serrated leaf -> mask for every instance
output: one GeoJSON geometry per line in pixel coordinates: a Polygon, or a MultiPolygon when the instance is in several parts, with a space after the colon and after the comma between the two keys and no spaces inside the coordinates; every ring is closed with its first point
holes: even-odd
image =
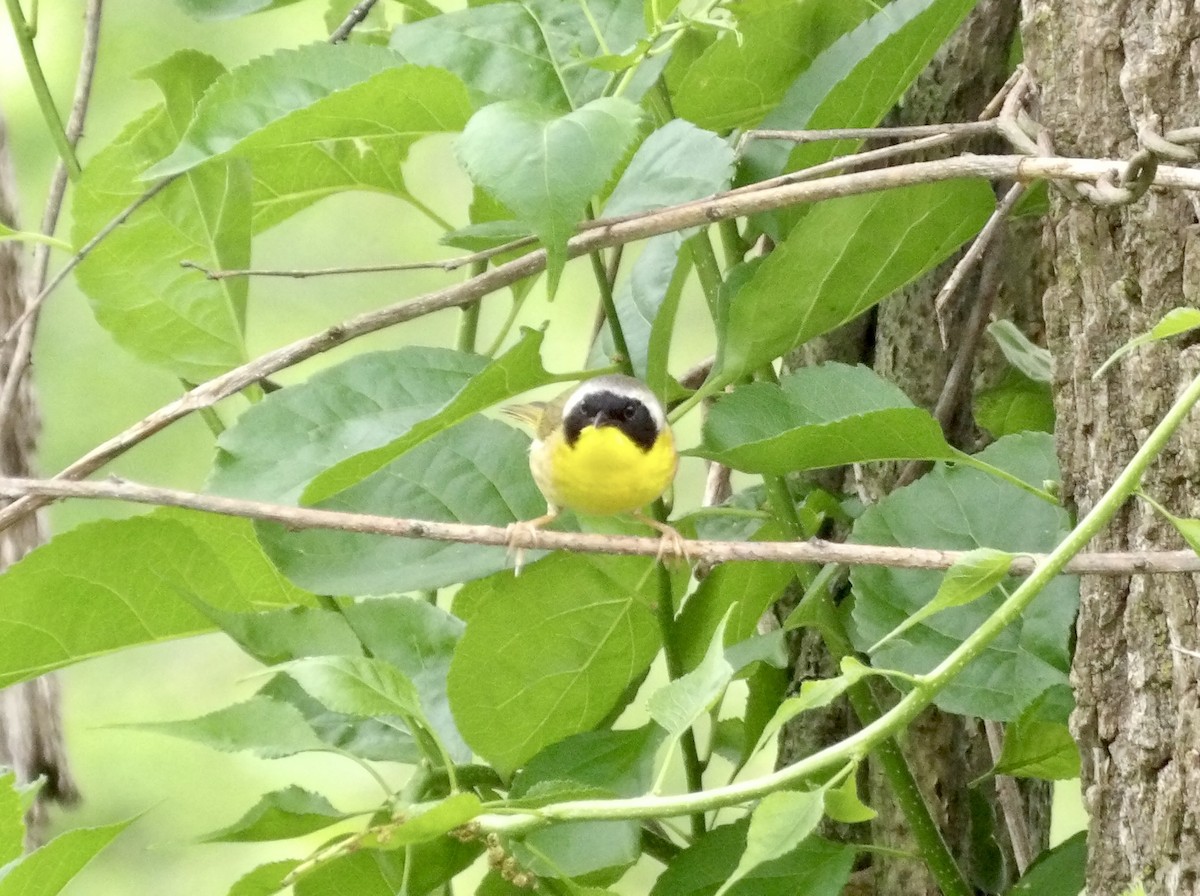
{"type": "Polygon", "coordinates": [[[603,217],[615,217],[637,213],[708,197],[727,188],[733,174],[734,152],[729,143],[710,131],[703,130],[676,118],[652,133],[642,142],[617,184],[604,207],[603,217]]]}
{"type": "Polygon", "coordinates": [[[59,835],[35,851],[7,867],[4,876],[0,878],[0,896],[57,896],[95,856],[111,843],[133,820],[104,826],[74,829],[59,835]]]}
{"type": "Polygon", "coordinates": [[[178,595],[191,593],[226,612],[248,612],[272,605],[285,606],[310,602],[313,598],[284,581],[262,554],[246,521],[182,511],[158,511],[143,517],[86,524],[62,534],[9,568],[0,579],[0,641],[7,646],[0,654],[0,688],[78,661],[138,644],[154,643],[213,630],[212,623],[178,595]]]}
{"type": "Polygon", "coordinates": [[[535,792],[539,784],[548,782],[601,788],[612,796],[633,797],[647,793],[653,781],[655,756],[664,740],[663,731],[659,726],[648,724],[636,729],[587,731],[577,734],[550,745],[529,760],[515,775],[509,796],[513,799],[521,799],[535,792]]]}
{"type": "Polygon", "coordinates": [[[874,460],[913,459],[953,459],[958,454],[946,441],[940,426],[928,412],[915,406],[898,388],[865,367],[828,363],[801,369],[783,379],[780,384],[756,383],[740,386],[718,398],[704,421],[702,443],[695,453],[742,471],[780,475],[799,470],[815,469],[874,460]]]}
{"type": "Polygon", "coordinates": [[[325,656],[300,659],[275,667],[299,683],[310,695],[335,712],[364,717],[395,716],[420,719],[422,715],[418,693],[414,684],[394,666],[372,657],[325,656]]]}
{"type": "Polygon", "coordinates": [[[328,747],[315,733],[300,711],[290,704],[262,696],[255,696],[247,700],[192,719],[166,722],[141,723],[119,726],[147,732],[163,734],[194,741],[224,752],[248,752],[263,758],[281,758],[303,752],[324,750],[328,747]]]}
{"type": "Polygon", "coordinates": [[[749,278],[730,298],[711,382],[727,384],[813,338],[823,334],[858,316],[895,290],[932,268],[980,230],[995,206],[994,194],[985,181],[959,180],[913,186],[825,201],[814,205],[778,246],[759,264],[750,269],[749,278]]]}
{"type": "Polygon", "coordinates": [[[840,785],[823,790],[825,813],[831,820],[846,824],[854,824],[869,821],[877,816],[875,810],[863,803],[857,792],[857,776],[851,772],[840,785]]]}
{"type": "Polygon", "coordinates": [[[986,329],[1012,367],[1034,382],[1050,385],[1052,370],[1052,359],[1049,351],[1035,344],[1009,320],[998,320],[989,324],[986,329]]]}
{"type": "Polygon", "coordinates": [[[1065,780],[1078,777],[1080,773],[1080,752],[1067,724],[1070,713],[1075,704],[1072,690],[1064,685],[1050,688],[1031,703],[1016,720],[1005,727],[1003,749],[992,773],[1049,780],[1065,780]]]}
{"type": "Polygon", "coordinates": [[[517,344],[475,372],[465,384],[433,414],[414,424],[401,436],[377,448],[365,451],[338,463],[316,477],[305,491],[302,500],[306,503],[319,502],[360,482],[415,446],[472,415],[537,387],[556,381],[542,366],[540,353],[543,335],[540,331],[525,330],[517,344]]]}
{"type": "MultiPolygon", "coordinates": [[[[865,127],[877,124],[896,103],[975,4],[975,0],[896,0],[881,6],[867,19],[826,46],[788,87],[783,98],[759,125],[768,129],[790,129],[838,127],[865,127]]],[[[788,170],[804,168],[843,153],[857,145],[852,141],[802,145],[793,150],[785,141],[755,141],[745,153],[746,180],[762,180],[788,170]]]]}
{"type": "Polygon", "coordinates": [[[1035,382],[1013,368],[1006,372],[999,385],[976,393],[973,402],[973,414],[978,425],[989,432],[995,438],[1026,431],[1053,432],[1056,418],[1050,384],[1035,382]]]}
{"type": "Polygon", "coordinates": [[[229,891],[228,896],[275,896],[284,886],[283,882],[294,869],[302,862],[298,859],[273,862],[261,865],[239,878],[229,891]]]}
{"type": "MultiPolygon", "coordinates": [[[[426,441],[358,484],[317,505],[323,508],[438,521],[502,525],[544,513],[545,500],[535,486],[528,468],[528,437],[504,423],[476,416],[426,441]]],[[[268,555],[290,579],[323,594],[382,595],[443,586],[485,576],[511,565],[504,548],[332,531],[290,531],[284,526],[261,524],[255,528],[268,555]]]]}
{"type": "Polygon", "coordinates": [[[946,573],[932,600],[920,608],[871,647],[868,652],[873,654],[886,644],[931,616],[944,610],[970,603],[985,595],[1006,578],[1014,558],[1013,554],[988,548],[978,548],[969,551],[955,562],[946,573]]]}
{"type": "Polygon", "coordinates": [[[778,791],[765,796],[752,812],[746,838],[746,846],[734,871],[717,891],[716,896],[724,896],[751,871],[761,865],[789,853],[814,832],[824,813],[823,791],[778,791]]]}
{"type": "Polygon", "coordinates": [[[553,297],[566,259],[566,243],[585,214],[587,203],[605,184],[637,135],[642,111],[624,98],[602,97],[558,118],[526,100],[496,102],[478,111],[467,124],[456,145],[458,158],[473,182],[497,198],[537,235],[547,251],[548,290],[553,297]]]}
{"type": "Polygon", "coordinates": [[[505,572],[488,581],[492,589],[486,600],[473,608],[450,668],[449,694],[454,716],[467,743],[503,773],[514,770],[550,744],[591,728],[607,716],[632,682],[641,679],[661,644],[649,603],[659,598],[655,576],[648,574],[647,559],[554,554],[526,568],[518,579],[505,572]]]}
{"type": "Polygon", "coordinates": [[[799,694],[782,701],[758,736],[755,752],[763,746],[790,721],[806,711],[827,706],[872,671],[856,659],[848,656],[841,661],[841,675],[831,679],[812,679],[802,682],[799,694]]]}
{"type": "Polygon", "coordinates": [[[316,607],[295,607],[259,613],[225,613],[198,601],[193,604],[227,634],[247,653],[265,665],[273,665],[306,656],[337,654],[362,655],[362,646],[340,613],[316,607]]]}
{"type": "Polygon", "coordinates": [[[735,670],[725,658],[725,629],[732,607],[730,607],[718,623],[705,654],[695,668],[670,682],[651,695],[648,704],[649,715],[667,732],[669,738],[678,738],[709,710],[714,703],[724,692],[732,678],[735,670]]]}
{"type": "Polygon", "coordinates": [[[411,805],[405,808],[397,820],[364,838],[364,846],[382,849],[396,849],[431,840],[467,823],[482,812],[482,803],[477,795],[463,792],[453,794],[441,800],[411,805]]]}
{"type": "Polygon", "coordinates": [[[319,831],[352,816],[338,810],[322,795],[292,785],[283,789],[265,794],[239,819],[230,826],[211,833],[203,838],[203,842],[256,842],[291,839],[319,831]]]}
{"type": "Polygon", "coordinates": [[[1187,332],[1200,326],[1200,310],[1188,307],[1181,307],[1167,312],[1162,319],[1149,330],[1131,339],[1113,353],[1093,375],[1093,379],[1097,379],[1111,366],[1123,357],[1141,346],[1187,332]]]}
{"type": "MultiPolygon", "coordinates": [[[[1087,831],[1081,831],[1051,849],[1042,852],[1021,878],[1008,892],[1005,896],[1077,896],[1086,887],[1087,831]]],[[[1135,892],[1132,888],[1124,892],[1131,894],[1135,892]]]]}
{"type": "MultiPolygon", "coordinates": [[[[961,466],[936,468],[911,486],[898,490],[865,511],[854,524],[852,542],[956,550],[986,547],[1017,554],[1049,552],[1070,529],[1065,511],[995,477],[961,466]]],[[[935,699],[943,710],[1003,721],[1015,719],[1023,708],[1049,686],[1067,683],[1070,635],[1078,600],[1077,579],[1062,576],[1048,585],[1039,598],[935,699]]],[[[865,650],[931,600],[942,580],[937,571],[862,568],[850,571],[855,597],[848,627],[856,649],[865,650]]],[[[994,593],[965,606],[947,610],[911,628],[903,639],[890,642],[871,657],[874,666],[923,675],[939,663],[991,614],[1003,598],[994,593]]],[[[1036,486],[1058,477],[1052,437],[1042,434],[1025,434],[1003,438],[976,456],[1036,486]]]]}
{"type": "MultiPolygon", "coordinates": [[[[211,281],[179,266],[186,259],[213,269],[246,268],[250,260],[251,172],[243,160],[212,165],[171,183],[135,212],[80,262],[75,274],[99,322],[126,349],[143,360],[166,369],[189,382],[202,382],[246,361],[243,333],[248,285],[244,277],[211,281]]],[[[126,127],[113,143],[101,150],[86,167],[74,194],[72,242],[84,244],[145,192],[146,185],[138,179],[142,169],[176,143],[200,95],[224,71],[215,59],[194,51],[181,51],[144,73],[162,87],[167,104],[145,114],[126,127]]]]}
{"type": "Polygon", "coordinates": [[[24,850],[25,827],[24,822],[25,807],[15,786],[15,775],[10,771],[0,774],[0,868],[22,855],[24,850]]]}

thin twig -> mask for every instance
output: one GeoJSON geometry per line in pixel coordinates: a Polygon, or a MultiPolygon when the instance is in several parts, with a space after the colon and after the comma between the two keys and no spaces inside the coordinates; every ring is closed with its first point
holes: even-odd
{"type": "MultiPolygon", "coordinates": [[[[550,531],[510,532],[507,527],[431,521],[290,506],[148,486],[113,478],[102,481],[75,481],[0,477],[0,497],[38,496],[52,500],[67,498],[118,500],[139,504],[174,507],[283,524],[290,529],[326,529],[354,533],[506,547],[660,557],[662,548],[660,536],[650,537],[550,531]]],[[[967,553],[960,551],[839,543],[813,539],[802,542],[754,542],[687,540],[682,543],[690,560],[712,563],[745,560],[947,570],[967,553]]],[[[1081,553],[1064,568],[1064,573],[1109,576],[1200,572],[1200,556],[1191,550],[1169,551],[1081,553]]],[[[1013,559],[1011,575],[1026,576],[1044,557],[1039,554],[1020,554],[1013,559]]]]}
{"type": "MultiPolygon", "coordinates": [[[[1015,779],[1007,775],[997,775],[994,780],[999,805],[1008,830],[1018,874],[1023,876],[1032,861],[1034,852],[1025,812],[1025,804],[1015,779]]],[[[983,720],[993,764],[999,763],[1003,747],[1003,730],[1001,724],[992,720],[983,720]]]]}
{"type": "Polygon", "coordinates": [[[347,15],[334,32],[330,35],[329,42],[335,44],[346,40],[352,30],[365,19],[372,7],[376,4],[377,0],[361,0],[347,15]]]}
{"type": "MultiPolygon", "coordinates": [[[[567,243],[567,257],[574,258],[589,252],[669,232],[794,205],[926,183],[972,177],[1027,182],[1037,180],[1091,181],[1123,165],[1121,161],[1057,157],[978,156],[969,155],[853,173],[749,193],[723,195],[615,219],[598,219],[567,243]]],[[[58,474],[62,478],[84,477],[176,420],[211,405],[279,371],[369,333],[445,309],[463,306],[545,269],[546,253],[540,248],[461,283],[358,316],[273,351],[196,387],[81,457],[58,474]]],[[[1200,190],[1200,171],[1162,164],[1156,172],[1154,184],[1161,189],[1200,190]]],[[[45,500],[27,496],[0,510],[0,530],[37,509],[45,500]]]]}
{"type": "Polygon", "coordinates": [[[742,150],[745,144],[756,139],[782,140],[797,143],[806,143],[842,140],[899,139],[949,135],[970,136],[995,133],[995,128],[986,122],[975,121],[939,124],[886,127],[819,129],[809,130],[784,130],[758,129],[745,132],[739,141],[738,152],[742,150]]]}

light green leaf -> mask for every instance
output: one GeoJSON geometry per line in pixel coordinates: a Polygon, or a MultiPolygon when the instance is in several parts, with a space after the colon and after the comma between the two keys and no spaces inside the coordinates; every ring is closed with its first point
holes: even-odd
{"type": "Polygon", "coordinates": [[[422,442],[477,413],[537,387],[556,381],[542,366],[540,352],[543,336],[540,331],[525,330],[517,344],[496,359],[477,370],[461,388],[434,413],[409,427],[403,435],[378,448],[370,449],[338,463],[318,476],[304,492],[303,503],[318,503],[360,482],[422,442]]]}
{"type": "Polygon", "coordinates": [[[1049,384],[1036,382],[1015,369],[1009,369],[997,387],[983,390],[975,395],[973,403],[973,413],[977,424],[988,431],[995,438],[1026,431],[1054,432],[1055,417],[1052,392],[1049,384]]]}
{"type": "MultiPolygon", "coordinates": [[[[1087,844],[1087,831],[1081,831],[1051,849],[1042,852],[1017,883],[1007,892],[1006,896],[1079,896],[1086,886],[1087,844]]],[[[1132,896],[1136,891],[1132,888],[1122,895],[1132,896]]],[[[1139,885],[1140,896],[1146,895],[1139,885]]]]}
{"type": "Polygon", "coordinates": [[[992,773],[1049,780],[1066,780],[1078,777],[1080,773],[1080,758],[1079,749],[1068,727],[1069,715],[1075,704],[1073,693],[1069,687],[1060,685],[1050,688],[1032,702],[1015,721],[1005,727],[1003,749],[992,773]]]}
{"type": "Polygon", "coordinates": [[[482,812],[482,803],[477,795],[466,792],[453,794],[441,800],[409,805],[403,809],[401,817],[394,823],[365,838],[363,846],[382,849],[396,849],[431,840],[467,823],[482,812]]]}
{"type": "Polygon", "coordinates": [[[1093,375],[1093,379],[1097,379],[1112,365],[1126,355],[1143,345],[1162,340],[1200,327],[1200,309],[1184,307],[1171,310],[1156,324],[1148,331],[1132,338],[1112,354],[1093,375]]]}
{"type": "Polygon", "coordinates": [[[648,704],[649,716],[665,730],[671,739],[678,738],[709,710],[729,685],[735,671],[725,657],[725,627],[733,607],[729,607],[718,624],[703,659],[692,670],[670,682],[651,695],[648,704]]]}
{"type": "Polygon", "coordinates": [[[286,583],[264,557],[246,521],[179,511],[158,511],[147,516],[86,524],[60,535],[8,569],[0,579],[0,641],[7,646],[0,654],[0,686],[7,686],[84,659],[139,644],[154,643],[211,631],[215,626],[178,594],[188,592],[227,612],[248,612],[273,605],[284,606],[311,602],[312,597],[286,583]]]}
{"type": "Polygon", "coordinates": [[[421,719],[423,715],[416,686],[394,666],[372,657],[325,656],[303,658],[274,667],[298,682],[305,691],[333,711],[368,718],[386,716],[421,719]]]}
{"type": "Polygon", "coordinates": [[[727,188],[733,174],[734,152],[729,143],[710,131],[703,130],[676,118],[652,133],[642,142],[614,189],[603,210],[603,217],[618,217],[673,205],[710,196],[727,188]]]}
{"type": "Polygon", "coordinates": [[[962,180],[913,186],[826,201],[813,206],[782,242],[751,272],[750,277],[730,298],[727,324],[722,330],[716,366],[709,382],[727,384],[794,348],[849,321],[949,256],[955,249],[979,231],[994,208],[994,193],[984,181],[962,180]]]}
{"type": "Polygon", "coordinates": [[[1009,320],[999,320],[988,324],[987,331],[996,343],[1007,360],[1015,369],[1034,382],[1046,384],[1051,383],[1052,359],[1049,351],[1035,344],[1009,320]]]}
{"type": "Polygon", "coordinates": [[[500,201],[537,235],[547,250],[548,292],[553,296],[566,259],[566,242],[583,219],[588,201],[605,185],[637,135],[642,110],[626,99],[599,98],[559,118],[526,101],[506,101],[486,106],[471,118],[457,143],[458,158],[473,181],[500,201]]]}
{"type": "Polygon", "coordinates": [[[71,253],[73,249],[68,243],[40,233],[16,230],[0,221],[0,243],[7,241],[38,243],[44,244],[71,253]]]}
{"type": "Polygon", "coordinates": [[[944,610],[970,603],[985,595],[1006,578],[1014,558],[1013,554],[988,548],[979,548],[969,551],[954,563],[946,573],[932,600],[920,608],[903,622],[873,645],[867,652],[873,654],[886,644],[931,616],[944,610]]]}
{"type": "Polygon", "coordinates": [[[298,1],[296,0],[177,0],[178,4],[193,18],[199,21],[210,21],[237,18],[264,10],[285,7],[298,1]]]}
{"type": "MultiPolygon", "coordinates": [[[[631,684],[640,679],[660,647],[658,628],[649,604],[660,597],[647,558],[555,554],[527,567],[519,578],[505,572],[472,589],[484,593],[467,616],[467,629],[455,653],[449,676],[449,696],[454,715],[466,742],[504,774],[520,766],[548,745],[591,728],[608,716],[631,684]]],[[[462,589],[455,602],[472,600],[467,589],[462,589]]]]}
{"type": "MultiPolygon", "coordinates": [[[[912,485],[894,492],[866,510],[854,524],[852,542],[968,551],[983,547],[1016,554],[1049,552],[1071,527],[1065,510],[983,472],[961,466],[938,467],[912,485]]],[[[1078,601],[1078,579],[1061,576],[1048,586],[1013,625],[1009,627],[935,699],[943,710],[1003,721],[1015,719],[1029,702],[1048,687],[1067,682],[1071,631],[1078,601]]],[[[850,572],[855,598],[847,627],[856,649],[865,650],[934,598],[942,582],[940,572],[858,567],[850,572]]],[[[910,628],[904,638],[889,642],[872,655],[873,666],[922,675],[936,666],[989,616],[1004,598],[995,592],[971,603],[942,612],[910,628]]],[[[1004,437],[976,456],[1030,484],[1038,484],[1059,478],[1051,435],[1027,434],[1004,437]]]]}
{"type": "Polygon", "coordinates": [[[203,838],[203,842],[256,842],[291,839],[322,830],[351,816],[338,810],[322,795],[292,785],[282,789],[265,794],[244,815],[230,826],[211,833],[203,838]]]}
{"type": "Polygon", "coordinates": [[[803,368],[784,378],[780,384],[756,383],[740,386],[718,398],[704,421],[702,443],[695,453],[747,472],[781,475],[798,470],[808,470],[876,460],[909,459],[954,459],[958,453],[946,442],[940,426],[928,412],[913,405],[904,393],[866,367],[831,363],[803,368]]]}
{"type": "Polygon", "coordinates": [[[239,878],[229,891],[228,896],[274,896],[284,888],[284,881],[293,870],[302,862],[298,858],[268,863],[261,865],[239,878]]]}
{"type": "Polygon", "coordinates": [[[724,896],[751,871],[761,865],[789,853],[814,832],[824,813],[823,791],[779,791],[767,795],[752,812],[746,839],[746,846],[734,871],[714,896],[724,896]]]}
{"type": "Polygon", "coordinates": [[[249,752],[262,758],[270,759],[290,756],[303,752],[324,750],[329,748],[317,735],[299,710],[290,704],[262,696],[255,696],[243,702],[231,705],[196,718],[185,720],[124,725],[120,727],[177,737],[197,742],[224,752],[249,752]]]}
{"type": "MultiPolygon", "coordinates": [[[[528,436],[501,422],[475,416],[425,442],[351,488],[315,506],[327,508],[425,520],[500,525],[534,517],[545,511],[545,500],[535,486],[528,468],[528,436]]],[[[504,548],[332,531],[290,531],[284,526],[261,524],[256,528],[266,552],[290,579],[325,594],[382,595],[443,586],[487,575],[510,565],[504,548]]]]}
{"type": "Polygon", "coordinates": [[[0,879],[0,896],[57,896],[95,856],[111,843],[133,820],[105,826],[74,829],[61,834],[43,846],[6,868],[6,872],[0,879]]]}
{"type": "Polygon", "coordinates": [[[196,600],[192,604],[227,634],[247,653],[265,665],[273,665],[306,656],[335,654],[362,655],[362,646],[341,613],[316,607],[290,607],[285,609],[255,613],[226,613],[196,600]]]}
{"type": "Polygon", "coordinates": [[[852,773],[847,775],[841,784],[824,790],[824,812],[831,820],[846,824],[854,824],[869,821],[877,816],[875,810],[863,803],[857,792],[857,776],[852,773]]]}
{"type": "Polygon", "coordinates": [[[789,722],[804,712],[827,706],[866,676],[872,673],[871,669],[852,657],[848,656],[841,661],[841,675],[831,679],[815,679],[802,682],[799,695],[783,700],[760,734],[754,750],[756,752],[764,746],[789,722]]]}
{"type": "MultiPolygon", "coordinates": [[[[91,302],[96,318],[127,351],[190,382],[202,382],[246,361],[243,339],[247,283],[244,277],[212,281],[179,266],[186,259],[213,269],[246,269],[250,260],[251,180],[249,166],[242,160],[213,165],[174,181],[143,206],[84,258],[75,272],[80,286],[91,302]]],[[[200,95],[223,71],[214,59],[194,51],[180,51],[146,72],[163,90],[167,103],[135,120],[85,167],[74,197],[72,242],[83,245],[144,193],[146,185],[138,179],[142,168],[174,146],[200,95]]]]}

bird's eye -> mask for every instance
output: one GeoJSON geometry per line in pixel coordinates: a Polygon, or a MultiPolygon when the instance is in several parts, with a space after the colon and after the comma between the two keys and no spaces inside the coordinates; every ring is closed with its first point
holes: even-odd
{"type": "Polygon", "coordinates": [[[634,403],[630,402],[624,405],[622,409],[622,418],[626,421],[631,421],[636,417],[637,407],[634,403]]]}

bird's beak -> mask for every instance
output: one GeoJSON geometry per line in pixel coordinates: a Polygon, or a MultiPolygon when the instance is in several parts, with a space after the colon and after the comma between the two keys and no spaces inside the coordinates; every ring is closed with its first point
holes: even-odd
{"type": "Polygon", "coordinates": [[[600,411],[593,419],[592,423],[593,427],[598,428],[602,427],[604,425],[612,422],[606,411],[600,411]]]}

